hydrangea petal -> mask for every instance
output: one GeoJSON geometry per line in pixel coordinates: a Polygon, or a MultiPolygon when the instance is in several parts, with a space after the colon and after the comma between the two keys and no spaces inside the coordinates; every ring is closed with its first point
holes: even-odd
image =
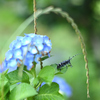
{"type": "Polygon", "coordinates": [[[44,49],[42,50],[46,53],[50,53],[49,52],[51,49],[52,48],[46,45],[44,45],[44,49]]]}
{"type": "Polygon", "coordinates": [[[30,70],[32,67],[33,65],[32,61],[33,63],[34,59],[28,58],[26,58],[24,64],[25,65],[26,65],[28,70],[30,70]]]}
{"type": "Polygon", "coordinates": [[[28,36],[24,37],[22,41],[22,45],[29,45],[27,44],[31,43],[31,37],[26,37],[28,36]]]}
{"type": "Polygon", "coordinates": [[[24,33],[25,36],[32,37],[32,38],[35,37],[35,33],[32,33],[28,34],[24,33]]]}
{"type": "Polygon", "coordinates": [[[44,43],[43,42],[43,36],[41,35],[36,35],[33,41],[34,46],[35,45],[44,43]]]}
{"type": "Polygon", "coordinates": [[[12,41],[9,47],[11,49],[13,49],[14,46],[17,41],[18,40],[13,40],[15,41],[12,41]]]}
{"type": "Polygon", "coordinates": [[[25,58],[29,58],[33,59],[34,57],[35,56],[31,53],[29,52],[28,51],[25,57],[25,58]]]}
{"type": "Polygon", "coordinates": [[[0,66],[0,73],[1,73],[7,69],[7,64],[5,59],[2,64],[0,66]]]}
{"type": "Polygon", "coordinates": [[[39,59],[42,55],[41,54],[37,54],[35,57],[35,62],[38,63],[39,63],[39,59]]]}
{"type": "Polygon", "coordinates": [[[46,44],[46,45],[51,47],[52,46],[51,41],[47,36],[44,36],[44,40],[43,38],[44,42],[42,43],[46,44]]]}
{"type": "Polygon", "coordinates": [[[13,59],[9,60],[9,62],[7,64],[7,68],[11,68],[10,67],[18,69],[17,68],[17,61],[16,60],[12,58],[13,59]]]}
{"type": "Polygon", "coordinates": [[[20,42],[22,41],[24,37],[20,36],[17,36],[17,41],[21,41],[20,42]]]}
{"type": "Polygon", "coordinates": [[[7,61],[11,59],[13,55],[12,52],[12,50],[8,50],[5,55],[7,61]]]}
{"type": "Polygon", "coordinates": [[[23,59],[22,52],[20,49],[16,49],[15,51],[14,49],[14,55],[12,56],[16,59],[18,59],[22,60],[23,59]]]}
{"type": "Polygon", "coordinates": [[[15,49],[19,49],[21,46],[21,42],[20,41],[16,43],[15,44],[13,48],[15,49]]]}
{"type": "Polygon", "coordinates": [[[42,51],[44,46],[41,44],[37,45],[36,46],[39,52],[40,51],[41,52],[42,51]]]}
{"type": "Polygon", "coordinates": [[[23,46],[21,47],[22,53],[22,55],[25,56],[28,51],[28,47],[27,46],[23,46]]]}
{"type": "Polygon", "coordinates": [[[30,53],[35,54],[38,52],[35,46],[31,46],[29,49],[30,53]]]}

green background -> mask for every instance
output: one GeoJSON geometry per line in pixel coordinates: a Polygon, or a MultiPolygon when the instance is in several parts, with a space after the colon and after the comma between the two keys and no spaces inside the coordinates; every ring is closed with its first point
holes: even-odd
{"type": "MultiPolygon", "coordinates": [[[[68,12],[70,16],[74,19],[75,22],[78,26],[81,32],[85,42],[87,50],[87,54],[89,66],[90,82],[90,94],[91,98],[89,99],[88,100],[99,100],[100,96],[100,1],[98,0],[36,0],[37,4],[36,5],[37,9],[43,9],[49,6],[58,7],[62,9],[64,11],[68,12]]],[[[59,15],[52,13],[49,14],[40,16],[37,20],[37,30],[38,34],[46,35],[51,38],[52,44],[52,49],[51,54],[54,55],[50,58],[44,61],[44,65],[47,65],[55,63],[59,63],[62,61],[66,60],[76,54],[82,52],[81,50],[81,46],[77,36],[74,31],[70,24],[63,18],[59,15]]],[[[0,0],[0,56],[2,52],[1,51],[2,49],[11,35],[12,35],[22,22],[24,22],[33,12],[33,5],[32,0],[0,0]]],[[[72,96],[68,99],[71,100],[87,100],[87,98],[86,93],[86,72],[84,67],[85,65],[83,55],[79,55],[74,58],[71,61],[73,67],[68,69],[68,71],[64,74],[59,76],[65,78],[67,82],[72,88],[72,96]]],[[[24,31],[21,35],[24,36],[24,33],[33,33],[34,31],[34,23],[32,22],[24,31]]],[[[4,56],[2,57],[1,55],[0,59],[0,63],[4,60],[4,56]]],[[[8,44],[6,49],[10,48],[8,44]]],[[[16,38],[15,36],[14,39],[16,38]]]]}

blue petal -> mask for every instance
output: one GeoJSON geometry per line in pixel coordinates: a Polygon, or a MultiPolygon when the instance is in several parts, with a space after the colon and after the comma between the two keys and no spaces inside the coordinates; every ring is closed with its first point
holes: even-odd
{"type": "Polygon", "coordinates": [[[43,42],[43,36],[41,35],[36,35],[34,38],[33,43],[35,45],[44,43],[43,42]]]}
{"type": "Polygon", "coordinates": [[[52,45],[51,40],[46,36],[44,36],[43,41],[44,39],[43,43],[46,44],[46,45],[51,47],[52,45]]]}
{"type": "Polygon", "coordinates": [[[13,48],[14,49],[19,49],[21,46],[21,42],[17,42],[17,44],[16,42],[13,48]]]}
{"type": "Polygon", "coordinates": [[[35,56],[31,53],[29,52],[28,51],[25,57],[25,58],[29,58],[33,59],[34,57],[35,56]]]}
{"type": "Polygon", "coordinates": [[[10,44],[9,48],[12,49],[17,49],[21,47],[21,42],[23,39],[24,38],[20,36],[16,38],[18,39],[16,40],[15,40],[10,44]]]}
{"type": "Polygon", "coordinates": [[[21,41],[20,42],[22,41],[24,37],[20,36],[17,36],[17,41],[21,41]]]}
{"type": "Polygon", "coordinates": [[[31,70],[32,66],[33,68],[33,63],[31,61],[29,64],[28,62],[27,69],[27,70],[31,70]]]}
{"type": "Polygon", "coordinates": [[[44,50],[43,48],[44,53],[49,53],[51,49],[52,48],[46,45],[44,45],[44,50]]]}
{"type": "Polygon", "coordinates": [[[25,36],[22,41],[22,45],[27,45],[31,43],[31,37],[29,37],[25,36]]]}
{"type": "Polygon", "coordinates": [[[22,55],[25,56],[28,51],[28,49],[27,44],[26,46],[22,46],[21,49],[22,51],[22,55]]]}
{"type": "Polygon", "coordinates": [[[29,52],[28,51],[25,57],[25,59],[23,63],[25,64],[23,65],[26,65],[28,70],[30,70],[32,68],[33,64],[32,62],[34,61],[34,55],[29,52]]]}
{"type": "Polygon", "coordinates": [[[30,70],[32,68],[33,64],[32,62],[35,60],[31,58],[27,59],[26,57],[24,64],[25,65],[26,65],[28,70],[30,70]]]}
{"type": "Polygon", "coordinates": [[[13,54],[12,55],[12,50],[8,50],[5,55],[7,61],[12,58],[13,54]]]}
{"type": "Polygon", "coordinates": [[[7,62],[7,68],[9,69],[11,69],[14,70],[12,69],[16,70],[17,68],[17,61],[16,60],[12,58],[12,59],[7,62]]]}
{"type": "Polygon", "coordinates": [[[37,34],[33,33],[28,34],[24,33],[25,36],[32,37],[32,38],[36,36],[35,35],[37,34]]]}
{"type": "Polygon", "coordinates": [[[30,53],[35,54],[38,52],[35,46],[31,46],[29,49],[30,53]]]}
{"type": "Polygon", "coordinates": [[[50,53],[48,53],[48,57],[50,57],[50,53]]]}
{"type": "Polygon", "coordinates": [[[12,41],[9,47],[10,49],[14,49],[12,48],[16,45],[14,44],[17,43],[17,40],[13,40],[15,41],[12,41]]]}
{"type": "Polygon", "coordinates": [[[2,64],[2,66],[5,70],[7,67],[7,61],[5,59],[2,64]]]}
{"type": "Polygon", "coordinates": [[[39,58],[43,57],[42,56],[41,54],[37,54],[35,57],[35,62],[38,63],[39,63],[39,58]]]}
{"type": "Polygon", "coordinates": [[[41,44],[35,46],[37,47],[37,48],[40,53],[43,49],[43,45],[41,44]]]}
{"type": "Polygon", "coordinates": [[[23,58],[21,49],[17,49],[15,50],[14,51],[14,55],[12,56],[16,59],[18,59],[22,60],[23,58]]]}
{"type": "Polygon", "coordinates": [[[1,73],[7,69],[7,64],[5,59],[2,64],[1,66],[0,64],[0,73],[1,73]]]}

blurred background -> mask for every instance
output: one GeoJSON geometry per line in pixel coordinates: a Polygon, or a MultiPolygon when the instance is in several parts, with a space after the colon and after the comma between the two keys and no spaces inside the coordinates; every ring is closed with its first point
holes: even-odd
{"type": "MultiPolygon", "coordinates": [[[[90,94],[91,98],[89,99],[88,100],[99,100],[100,98],[100,0],[36,0],[37,2],[37,9],[43,9],[49,6],[58,7],[62,9],[64,11],[68,12],[70,16],[74,19],[75,22],[78,26],[81,32],[85,42],[87,51],[88,61],[89,65],[90,83],[90,94]]],[[[37,24],[38,34],[46,35],[49,36],[52,42],[52,49],[51,53],[53,56],[45,61],[44,60],[44,65],[56,63],[60,63],[62,61],[66,60],[76,54],[82,52],[81,50],[81,46],[79,42],[78,38],[74,31],[74,30],[68,22],[58,14],[58,15],[51,13],[49,14],[40,16],[37,20],[37,24]]],[[[28,17],[32,15],[33,11],[33,5],[32,0],[0,0],[0,54],[2,50],[2,49],[7,42],[7,41],[19,26],[21,23],[25,21],[28,17]]],[[[72,68],[68,68],[68,71],[64,74],[59,76],[64,78],[67,82],[72,88],[72,96],[68,99],[71,100],[87,100],[87,98],[86,93],[86,72],[84,67],[85,65],[83,55],[79,55],[74,58],[71,61],[73,67],[72,68]]],[[[34,26],[33,21],[24,31],[21,35],[24,36],[24,33],[33,33],[34,31],[34,26]]],[[[4,56],[0,58],[0,62],[2,62],[4,58],[4,56]]],[[[8,50],[9,46],[8,44],[6,48],[8,50]]],[[[16,38],[15,36],[14,39],[16,38]]]]}

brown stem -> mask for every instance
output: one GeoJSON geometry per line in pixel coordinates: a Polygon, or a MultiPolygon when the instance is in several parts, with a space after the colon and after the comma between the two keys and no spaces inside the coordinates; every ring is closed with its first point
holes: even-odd
{"type": "Polygon", "coordinates": [[[37,34],[37,30],[36,25],[37,25],[36,20],[36,14],[35,16],[36,10],[36,2],[37,1],[33,0],[33,5],[34,17],[34,33],[37,34]]]}

